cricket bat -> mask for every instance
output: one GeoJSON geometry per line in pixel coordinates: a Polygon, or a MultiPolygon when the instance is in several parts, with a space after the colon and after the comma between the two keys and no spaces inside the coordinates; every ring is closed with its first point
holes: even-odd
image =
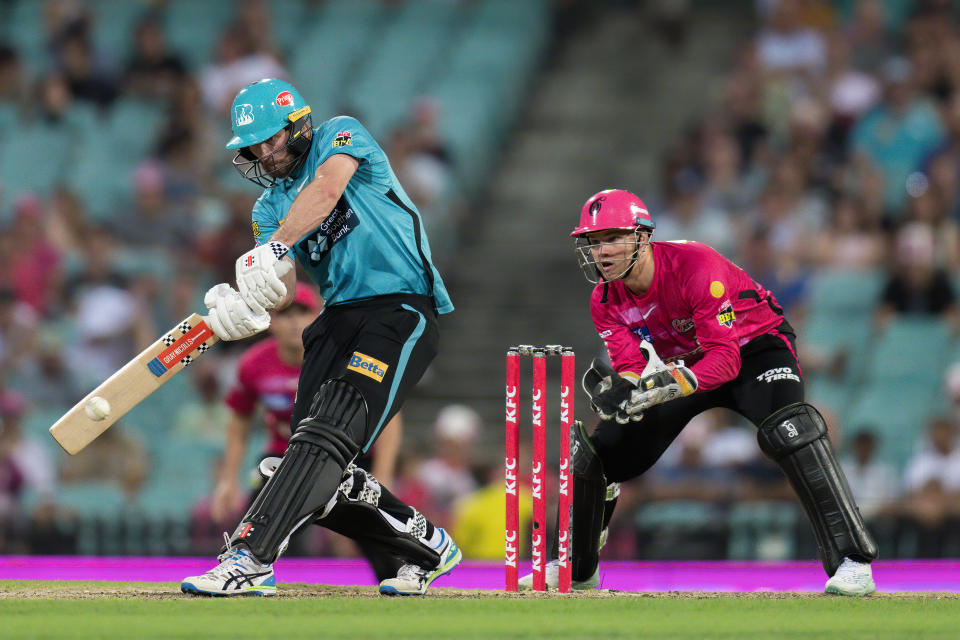
{"type": "Polygon", "coordinates": [[[219,340],[199,314],[193,313],[182,321],[111,376],[72,408],[49,429],[53,437],[68,454],[75,454],[84,448],[135,406],[177,374],[219,340]]]}

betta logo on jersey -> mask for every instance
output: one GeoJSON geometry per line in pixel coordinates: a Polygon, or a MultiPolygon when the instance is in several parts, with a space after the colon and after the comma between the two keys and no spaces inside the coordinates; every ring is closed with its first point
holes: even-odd
{"type": "Polygon", "coordinates": [[[728,328],[732,328],[735,318],[735,314],[732,306],[728,300],[725,300],[717,316],[717,320],[720,325],[728,328]]]}
{"type": "Polygon", "coordinates": [[[283,91],[276,96],[275,101],[277,105],[283,107],[288,106],[292,106],[293,102],[293,98],[292,94],[288,91],[283,91]]]}
{"type": "Polygon", "coordinates": [[[354,351],[347,368],[377,381],[381,382],[386,374],[388,365],[370,356],[354,351]]]}
{"type": "Polygon", "coordinates": [[[630,329],[632,333],[633,333],[642,339],[648,342],[653,343],[653,339],[649,330],[645,324],[641,326],[630,329]]]}
{"type": "Polygon", "coordinates": [[[252,104],[239,104],[234,107],[234,119],[237,127],[251,124],[254,121],[253,108],[252,104]]]}
{"type": "Polygon", "coordinates": [[[333,142],[332,146],[335,148],[346,146],[352,146],[352,133],[348,131],[342,131],[337,133],[333,142]]]}

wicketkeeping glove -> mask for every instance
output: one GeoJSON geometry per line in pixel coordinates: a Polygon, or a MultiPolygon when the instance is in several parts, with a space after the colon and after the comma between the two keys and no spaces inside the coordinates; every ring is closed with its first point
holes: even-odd
{"type": "Polygon", "coordinates": [[[640,347],[647,359],[648,363],[641,375],[641,379],[625,404],[624,409],[628,416],[640,415],[651,407],[681,397],[689,396],[697,390],[698,385],[696,377],[690,369],[684,366],[682,361],[675,364],[664,364],[648,341],[643,341],[640,347]]]}
{"type": "Polygon", "coordinates": [[[595,358],[582,380],[582,387],[590,399],[592,408],[602,420],[615,420],[622,425],[630,421],[638,421],[642,419],[642,413],[631,415],[626,412],[626,405],[632,394],[637,391],[634,382],[619,375],[607,362],[600,358],[595,358]]]}
{"type": "Polygon", "coordinates": [[[281,278],[293,268],[293,262],[284,258],[289,252],[289,247],[280,242],[270,241],[247,252],[236,260],[236,274],[237,288],[242,299],[256,312],[272,309],[286,295],[287,289],[281,278]]]}
{"type": "Polygon", "coordinates": [[[248,306],[241,297],[239,293],[226,283],[220,283],[209,290],[205,295],[204,302],[208,309],[207,323],[211,330],[222,340],[238,340],[251,336],[268,328],[270,323],[270,315],[265,311],[255,311],[248,306]]]}

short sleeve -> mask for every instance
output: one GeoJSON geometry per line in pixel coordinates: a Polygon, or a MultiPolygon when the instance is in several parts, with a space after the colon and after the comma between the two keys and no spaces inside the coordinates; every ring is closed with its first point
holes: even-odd
{"type": "Polygon", "coordinates": [[[279,226],[281,219],[272,205],[266,200],[264,196],[261,196],[254,205],[252,212],[252,232],[255,245],[259,245],[267,241],[272,236],[279,226]]]}
{"type": "Polygon", "coordinates": [[[354,118],[346,116],[339,116],[328,121],[321,130],[321,136],[318,144],[314,146],[313,152],[316,156],[316,165],[318,166],[331,156],[340,153],[349,155],[360,161],[365,161],[374,163],[381,161],[382,151],[362,124],[354,118]]]}

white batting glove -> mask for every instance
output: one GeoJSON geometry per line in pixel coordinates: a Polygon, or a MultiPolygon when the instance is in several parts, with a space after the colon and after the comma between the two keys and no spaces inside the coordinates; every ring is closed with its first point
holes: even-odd
{"type": "Polygon", "coordinates": [[[636,390],[632,391],[630,397],[626,402],[624,408],[629,416],[641,415],[646,410],[653,406],[681,397],[689,396],[697,390],[698,384],[696,377],[690,369],[684,366],[682,362],[675,364],[664,364],[656,353],[651,343],[642,340],[640,347],[647,359],[647,364],[642,373],[636,390]]]}
{"type": "Polygon", "coordinates": [[[269,240],[266,244],[260,245],[240,256],[236,262],[236,274],[237,288],[242,299],[257,312],[272,309],[287,294],[287,289],[281,278],[293,268],[293,261],[283,258],[291,251],[284,243],[269,240]]]}
{"type": "Polygon", "coordinates": [[[246,304],[237,291],[227,284],[221,283],[210,289],[205,295],[204,302],[208,309],[207,323],[211,330],[221,339],[226,341],[243,339],[256,334],[268,328],[270,324],[270,316],[265,310],[255,311],[246,304]]]}

